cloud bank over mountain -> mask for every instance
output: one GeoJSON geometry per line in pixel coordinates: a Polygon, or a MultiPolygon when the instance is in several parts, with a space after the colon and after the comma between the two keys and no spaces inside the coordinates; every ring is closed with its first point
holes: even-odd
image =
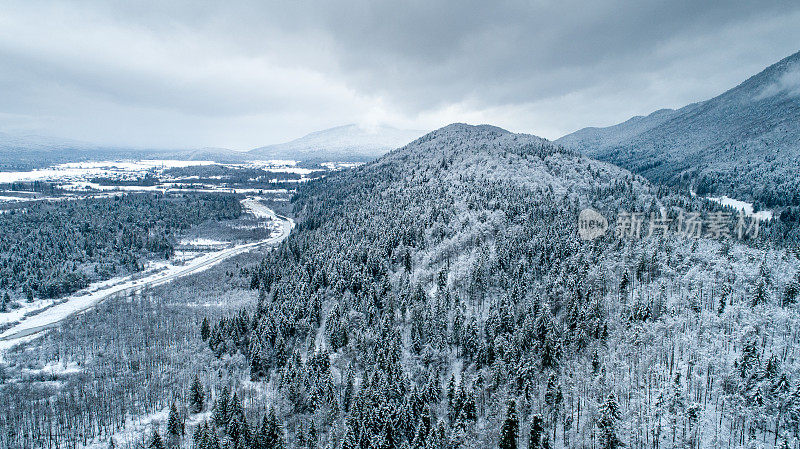
{"type": "Polygon", "coordinates": [[[638,2],[634,7],[615,0],[586,4],[570,1],[551,4],[510,1],[501,3],[443,2],[402,5],[395,2],[296,2],[278,5],[267,2],[206,3],[188,2],[84,2],[73,4],[31,1],[6,3],[0,21],[1,92],[0,131],[25,130],[90,142],[158,147],[215,146],[246,149],[351,122],[367,125],[386,124],[403,129],[431,129],[453,121],[486,122],[554,138],[587,125],[603,126],[664,106],[675,107],[719,94],[736,81],[797,50],[791,46],[800,41],[800,4],[785,2],[638,2]]]}

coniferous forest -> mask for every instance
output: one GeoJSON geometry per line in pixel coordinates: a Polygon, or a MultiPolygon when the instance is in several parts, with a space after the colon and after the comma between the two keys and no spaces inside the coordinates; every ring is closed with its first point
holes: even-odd
{"type": "Polygon", "coordinates": [[[147,259],[172,257],[176,238],[192,225],[208,220],[220,220],[236,218],[241,214],[241,205],[234,195],[188,195],[172,197],[155,194],[127,194],[113,197],[39,203],[20,211],[12,210],[0,215],[0,294],[9,294],[9,298],[55,298],[86,287],[91,281],[107,279],[117,274],[140,271],[147,259]]]}
{"type": "MultiPolygon", "coordinates": [[[[712,202],[651,183],[611,164],[596,161],[545,140],[492,127],[455,124],[435,131],[373,162],[301,185],[292,199],[295,229],[278,247],[245,254],[172,284],[111,299],[24,346],[9,350],[0,365],[1,443],[6,447],[343,448],[624,448],[797,447],[800,434],[800,364],[798,360],[800,272],[797,247],[788,224],[764,223],[760,234],[738,239],[735,234],[689,236],[641,233],[636,239],[610,231],[595,240],[579,239],[577,216],[590,206],[614,223],[626,211],[665,214],[675,226],[683,210],[705,214],[734,213],[712,202]]],[[[237,213],[220,203],[216,209],[221,215],[237,213]]],[[[156,199],[137,199],[155,208],[156,199]]]]}

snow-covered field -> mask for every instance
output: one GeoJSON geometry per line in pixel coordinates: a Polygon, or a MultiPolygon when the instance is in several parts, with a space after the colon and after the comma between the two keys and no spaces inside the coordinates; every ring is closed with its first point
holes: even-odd
{"type": "Polygon", "coordinates": [[[241,202],[251,213],[260,218],[269,218],[271,223],[275,223],[268,239],[237,245],[228,248],[202,253],[196,253],[196,257],[184,259],[179,263],[167,261],[151,262],[144,272],[129,276],[114,278],[96,283],[68,297],[55,301],[35,303],[28,308],[24,307],[2,316],[6,323],[17,323],[0,333],[0,360],[3,352],[25,338],[53,326],[71,315],[87,310],[106,298],[163,284],[183,276],[203,271],[228,258],[262,245],[277,244],[288,236],[294,226],[293,220],[279,216],[258,201],[261,198],[247,198],[241,202]],[[29,315],[33,310],[43,310],[37,314],[29,315]]]}
{"type": "Polygon", "coordinates": [[[202,247],[217,246],[226,246],[230,244],[227,242],[212,239],[204,238],[195,238],[193,239],[184,239],[180,241],[180,244],[186,246],[198,246],[202,247]]]}
{"type": "Polygon", "coordinates": [[[137,160],[135,161],[101,161],[68,163],[56,165],[49,168],[17,172],[0,172],[0,183],[10,183],[24,181],[30,181],[78,179],[85,179],[97,177],[117,177],[121,175],[130,175],[153,170],[194,166],[213,165],[215,161],[190,161],[168,160],[137,160]]]}
{"type": "MultiPolygon", "coordinates": [[[[27,171],[0,172],[0,184],[5,183],[40,181],[60,182],[63,189],[80,191],[85,190],[161,191],[175,186],[168,180],[177,178],[167,177],[164,182],[148,186],[126,186],[102,185],[91,181],[96,178],[106,178],[120,180],[135,180],[147,173],[162,173],[167,169],[199,166],[220,165],[236,169],[259,169],[273,173],[282,173],[297,174],[304,177],[319,170],[297,167],[297,161],[283,160],[257,160],[235,164],[225,164],[212,161],[150,160],[120,160],[116,161],[94,161],[67,163],[56,165],[46,168],[27,171]]],[[[15,197],[3,197],[0,201],[20,201],[15,197]]],[[[337,163],[328,163],[333,167],[337,163]]],[[[191,176],[179,179],[191,179],[191,176]]]]}
{"type": "Polygon", "coordinates": [[[771,220],[773,217],[773,212],[769,210],[763,210],[758,212],[754,212],[752,203],[749,203],[724,196],[719,197],[707,197],[708,200],[742,211],[749,217],[758,219],[759,220],[771,220]]]}

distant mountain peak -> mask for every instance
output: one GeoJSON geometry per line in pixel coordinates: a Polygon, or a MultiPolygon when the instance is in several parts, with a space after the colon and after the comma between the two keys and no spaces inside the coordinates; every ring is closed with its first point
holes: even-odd
{"type": "Polygon", "coordinates": [[[392,149],[402,146],[421,136],[425,131],[405,130],[384,125],[368,126],[363,126],[355,124],[348,124],[313,132],[292,141],[253,149],[249,153],[258,157],[264,157],[272,159],[327,160],[368,160],[376,158],[392,149]]]}

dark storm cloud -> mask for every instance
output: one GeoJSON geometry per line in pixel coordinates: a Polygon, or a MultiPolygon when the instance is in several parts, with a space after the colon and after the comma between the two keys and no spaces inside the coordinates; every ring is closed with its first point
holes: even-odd
{"type": "Polygon", "coordinates": [[[553,138],[582,126],[608,124],[665,106],[672,107],[718,94],[769,64],[800,49],[800,4],[794,2],[605,1],[589,2],[500,1],[322,2],[134,2],[10,3],[0,15],[0,86],[4,90],[0,116],[27,117],[41,128],[83,139],[135,144],[256,146],[322,127],[343,123],[384,121],[400,127],[433,128],[455,120],[488,122],[553,138]],[[104,115],[104,130],[92,129],[92,116],[104,115]]]}

